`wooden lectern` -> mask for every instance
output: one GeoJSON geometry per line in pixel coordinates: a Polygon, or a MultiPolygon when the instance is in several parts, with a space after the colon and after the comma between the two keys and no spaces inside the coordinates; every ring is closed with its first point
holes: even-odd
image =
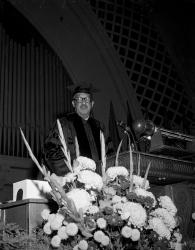
{"type": "Polygon", "coordinates": [[[18,201],[12,202],[10,202],[5,204],[1,204],[0,207],[0,214],[1,220],[4,224],[11,223],[15,223],[21,226],[27,233],[31,234],[32,230],[36,227],[41,225],[42,221],[41,215],[41,211],[45,208],[50,208],[51,210],[55,210],[56,206],[56,204],[45,199],[27,199],[18,201]]]}

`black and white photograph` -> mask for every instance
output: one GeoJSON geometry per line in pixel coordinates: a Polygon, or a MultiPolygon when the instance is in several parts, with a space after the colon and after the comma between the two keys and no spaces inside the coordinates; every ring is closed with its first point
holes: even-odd
{"type": "Polygon", "coordinates": [[[195,14],[195,0],[0,0],[0,250],[190,250],[195,250],[195,14]]]}

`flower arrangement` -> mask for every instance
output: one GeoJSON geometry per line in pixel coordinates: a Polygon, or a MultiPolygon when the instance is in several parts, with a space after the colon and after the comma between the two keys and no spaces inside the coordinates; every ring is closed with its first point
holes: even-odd
{"type": "Polygon", "coordinates": [[[161,196],[157,198],[149,190],[150,184],[147,179],[150,163],[144,177],[140,176],[139,165],[137,174],[133,173],[132,151],[130,146],[130,172],[124,166],[118,166],[118,158],[121,142],[118,149],[115,166],[111,167],[106,170],[106,165],[105,146],[103,134],[101,134],[102,158],[102,176],[96,173],[96,165],[93,160],[79,155],[79,150],[77,144],[77,157],[71,165],[70,155],[65,142],[59,121],[58,122],[59,136],[65,156],[65,162],[71,172],[62,177],[57,176],[48,172],[44,166],[40,166],[33,154],[21,130],[22,136],[32,158],[52,188],[52,196],[58,205],[58,212],[54,213],[48,209],[44,209],[41,214],[43,221],[43,234],[49,238],[49,243],[52,248],[80,250],[106,249],[110,250],[119,249],[146,249],[150,250],[163,249],[180,249],[176,247],[181,243],[182,236],[179,231],[179,227],[177,217],[177,208],[168,196],[161,196]]]}

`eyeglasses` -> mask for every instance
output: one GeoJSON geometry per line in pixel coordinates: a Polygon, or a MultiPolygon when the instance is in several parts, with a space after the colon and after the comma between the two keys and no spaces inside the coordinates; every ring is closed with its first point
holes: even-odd
{"type": "Polygon", "coordinates": [[[76,97],[78,98],[74,98],[74,102],[75,101],[78,103],[83,103],[81,102],[89,103],[91,99],[89,98],[91,97],[76,97]]]}

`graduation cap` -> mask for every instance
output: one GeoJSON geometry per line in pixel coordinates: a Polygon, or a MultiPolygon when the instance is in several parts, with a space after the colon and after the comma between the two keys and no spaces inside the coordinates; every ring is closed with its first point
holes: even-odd
{"type": "Polygon", "coordinates": [[[92,94],[99,92],[99,90],[92,85],[94,84],[86,82],[82,81],[83,82],[80,82],[74,85],[68,86],[68,87],[71,91],[72,92],[72,96],[73,96],[78,93],[86,93],[91,95],[92,96],[94,95],[92,94]]]}

